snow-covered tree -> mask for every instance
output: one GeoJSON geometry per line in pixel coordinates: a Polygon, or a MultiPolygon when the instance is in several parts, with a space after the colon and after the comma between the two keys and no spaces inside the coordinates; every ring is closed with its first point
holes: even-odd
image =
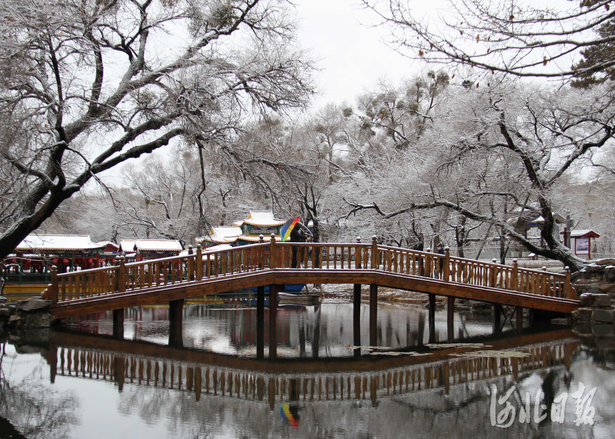
{"type": "Polygon", "coordinates": [[[516,85],[505,82],[488,88],[462,87],[448,98],[447,104],[434,121],[433,129],[423,137],[423,149],[430,148],[432,153],[421,169],[407,163],[400,165],[399,173],[402,177],[393,188],[395,195],[373,197],[368,203],[355,197],[354,212],[370,209],[389,219],[417,210],[445,208],[500,230],[502,236],[515,240],[534,253],[559,260],[576,271],[584,266],[584,262],[578,258],[561,242],[556,222],[556,207],[562,180],[591,166],[590,160],[600,161],[600,150],[609,145],[615,125],[614,91],[610,85],[596,86],[589,92],[566,87],[557,89],[516,85]],[[540,221],[542,244],[529,239],[519,230],[519,218],[540,221]],[[403,176],[411,176],[410,181],[403,183],[403,176]]]}
{"type": "Polygon", "coordinates": [[[253,110],[264,109],[278,111],[304,105],[311,90],[309,78],[310,63],[293,48],[293,28],[287,2],[283,0],[41,0],[8,0],[0,3],[0,117],[0,178],[11,183],[3,186],[0,209],[0,258],[6,255],[26,236],[42,224],[59,206],[92,180],[98,180],[101,174],[128,160],[181,141],[205,147],[222,139],[237,128],[237,121],[253,110]]]}
{"type": "Polygon", "coordinates": [[[537,2],[529,0],[448,0],[426,13],[424,8],[416,8],[414,3],[406,0],[363,0],[364,5],[378,14],[385,24],[389,25],[394,46],[402,54],[408,57],[427,61],[431,65],[450,64],[521,77],[538,77],[547,78],[576,77],[587,78],[592,76],[607,77],[611,75],[615,60],[611,52],[614,39],[612,0],[587,0],[547,2],[537,2]]]}

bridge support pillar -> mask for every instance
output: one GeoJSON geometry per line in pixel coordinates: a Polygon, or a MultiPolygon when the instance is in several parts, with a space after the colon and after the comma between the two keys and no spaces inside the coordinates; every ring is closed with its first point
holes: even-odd
{"type": "Polygon", "coordinates": [[[274,284],[270,285],[269,292],[270,290],[269,299],[269,356],[270,360],[275,360],[277,356],[277,312],[278,292],[283,290],[285,286],[281,285],[274,284]]]}
{"type": "Polygon", "coordinates": [[[299,354],[300,358],[304,358],[306,355],[306,333],[304,324],[302,323],[299,329],[299,354]]]}
{"type": "MultiPolygon", "coordinates": [[[[361,284],[355,284],[353,294],[353,342],[354,346],[361,346],[361,327],[360,323],[361,307],[361,284]]],[[[361,348],[357,348],[353,351],[355,356],[360,356],[361,352],[361,348]]]]}
{"type": "Polygon", "coordinates": [[[518,333],[522,333],[523,329],[523,307],[519,306],[517,306],[515,311],[516,317],[516,329],[518,333]]]}
{"type": "Polygon", "coordinates": [[[319,357],[320,337],[321,310],[321,306],[316,306],[314,313],[314,327],[312,347],[312,355],[315,359],[319,357]]]}
{"type": "Polygon", "coordinates": [[[428,293],[429,306],[428,309],[429,336],[429,343],[436,343],[435,330],[435,313],[436,299],[436,295],[432,293],[428,293]]]}
{"type": "Polygon", "coordinates": [[[260,285],[257,289],[256,318],[257,349],[257,354],[256,352],[257,359],[263,359],[264,357],[264,307],[265,287],[260,285]]]}
{"type": "Polygon", "coordinates": [[[501,333],[501,320],[502,306],[499,304],[494,304],[494,311],[493,330],[493,334],[497,334],[501,333]]]}
{"type": "Polygon", "coordinates": [[[424,313],[420,312],[418,316],[418,328],[417,345],[419,346],[423,346],[424,341],[424,337],[425,319],[424,313]]]}
{"type": "Polygon", "coordinates": [[[183,313],[184,299],[179,299],[169,302],[169,346],[181,348],[183,345],[183,313]]]}
{"type": "Polygon", "coordinates": [[[454,342],[454,311],[455,297],[449,296],[447,302],[447,336],[449,344],[454,342]]]}
{"type": "Polygon", "coordinates": [[[378,286],[374,284],[370,285],[370,341],[370,346],[377,346],[377,300],[378,286]]]}
{"type": "Polygon", "coordinates": [[[120,339],[124,339],[124,309],[119,309],[113,310],[113,338],[120,339]]]}
{"type": "Polygon", "coordinates": [[[177,322],[182,323],[183,319],[183,315],[184,299],[177,299],[179,300],[169,301],[169,320],[173,323],[177,322]]]}

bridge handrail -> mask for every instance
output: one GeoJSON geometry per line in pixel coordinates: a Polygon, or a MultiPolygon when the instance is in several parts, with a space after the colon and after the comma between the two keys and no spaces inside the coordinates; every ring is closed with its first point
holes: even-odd
{"type": "Polygon", "coordinates": [[[195,253],[191,247],[188,255],[126,263],[123,257],[118,258],[118,265],[58,274],[56,268],[52,267],[52,279],[46,295],[54,302],[126,292],[234,275],[266,269],[356,269],[379,270],[391,273],[429,277],[443,281],[503,289],[552,297],[572,298],[574,290],[570,283],[570,273],[568,269],[562,274],[541,270],[520,268],[516,260],[510,266],[491,262],[480,261],[451,256],[447,248],[444,254],[376,244],[375,238],[371,243],[315,243],[277,242],[272,237],[271,241],[214,251],[203,250],[199,245],[195,253]]]}
{"type": "MultiPolygon", "coordinates": [[[[230,262],[236,259],[233,255],[258,252],[262,255],[263,244],[256,244],[231,249],[212,252],[202,252],[199,247],[196,253],[185,256],[174,256],[157,259],[126,263],[123,257],[118,257],[118,265],[64,273],[58,273],[54,266],[51,270],[52,278],[48,290],[47,297],[53,301],[63,301],[110,294],[146,288],[176,284],[213,277],[219,275],[243,271],[234,269],[230,262]],[[197,263],[197,253],[201,255],[202,264],[197,263]]],[[[260,268],[267,267],[261,263],[260,268]]]]}
{"type": "Polygon", "coordinates": [[[499,288],[528,293],[554,297],[572,298],[573,288],[570,283],[570,272],[567,267],[564,274],[550,272],[545,269],[539,270],[520,268],[516,259],[512,265],[499,264],[494,261],[488,262],[451,256],[447,248],[444,254],[380,245],[378,251],[379,267],[385,271],[431,277],[448,282],[454,282],[479,286],[499,288]]]}
{"type": "Polygon", "coordinates": [[[513,260],[512,265],[499,264],[494,261],[490,262],[470,260],[462,258],[445,255],[444,260],[448,258],[450,280],[467,284],[473,284],[482,286],[493,287],[528,293],[561,298],[572,298],[573,288],[570,282],[570,270],[566,267],[564,274],[557,273],[549,271],[545,268],[538,270],[519,267],[517,260],[513,260]]]}

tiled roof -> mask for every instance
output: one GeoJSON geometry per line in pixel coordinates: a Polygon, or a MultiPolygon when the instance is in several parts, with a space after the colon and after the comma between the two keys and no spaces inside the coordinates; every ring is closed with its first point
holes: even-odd
{"type": "MultiPolygon", "coordinates": [[[[261,241],[259,236],[249,235],[241,235],[237,238],[240,240],[257,243],[261,241]]],[[[269,236],[264,236],[264,242],[269,242],[272,238],[269,236]]],[[[275,235],[276,242],[282,241],[279,235],[275,235]]]]}
{"type": "Polygon", "coordinates": [[[111,241],[102,241],[97,243],[97,245],[98,245],[102,248],[109,246],[110,248],[119,249],[119,245],[118,245],[111,241]]]}
{"type": "Polygon", "coordinates": [[[67,251],[88,250],[99,249],[104,247],[107,243],[96,243],[92,242],[89,235],[57,235],[31,234],[26,238],[16,247],[16,251],[67,251]]]}
{"type": "Polygon", "coordinates": [[[272,211],[250,211],[249,214],[248,219],[245,220],[244,223],[253,225],[262,226],[278,226],[282,225],[287,221],[283,220],[279,220],[275,219],[272,211]]]}
{"type": "Polygon", "coordinates": [[[574,238],[589,237],[597,237],[601,236],[592,230],[588,229],[582,229],[580,230],[575,230],[571,231],[570,236],[574,238]]]}
{"type": "Polygon", "coordinates": [[[209,236],[204,237],[196,239],[197,243],[198,242],[208,241],[216,243],[230,243],[236,241],[237,237],[242,233],[240,227],[231,227],[221,226],[219,227],[213,227],[210,232],[209,236]]]}
{"type": "Polygon", "coordinates": [[[135,251],[135,248],[136,240],[121,240],[120,243],[120,251],[122,251],[126,253],[130,253],[135,251]]]}
{"type": "Polygon", "coordinates": [[[214,246],[203,249],[203,253],[214,252],[219,251],[230,250],[234,248],[229,244],[222,244],[214,246]]]}
{"type": "Polygon", "coordinates": [[[120,244],[120,249],[125,252],[131,252],[138,251],[146,252],[151,251],[167,251],[171,252],[175,251],[180,252],[182,249],[181,243],[177,240],[151,239],[138,239],[136,240],[122,240],[120,244]]]}

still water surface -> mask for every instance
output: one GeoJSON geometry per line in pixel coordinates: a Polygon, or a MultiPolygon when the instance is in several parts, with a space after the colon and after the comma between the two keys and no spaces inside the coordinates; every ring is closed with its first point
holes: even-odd
{"type": "Polygon", "coordinates": [[[114,340],[111,313],[73,320],[68,331],[54,331],[49,334],[2,335],[0,414],[18,430],[1,426],[0,437],[55,438],[382,438],[483,437],[608,438],[615,429],[615,379],[612,328],[600,336],[580,337],[563,326],[515,332],[508,322],[495,337],[489,315],[455,314],[454,342],[463,346],[450,345],[445,311],[436,313],[435,334],[430,334],[424,309],[381,306],[378,311],[378,350],[369,349],[369,307],[361,308],[361,350],[353,348],[353,304],[328,302],[320,306],[281,308],[277,320],[277,359],[270,362],[265,344],[265,359],[256,359],[256,309],[215,307],[195,304],[186,306],[180,344],[170,336],[167,307],[135,308],[126,311],[124,340],[114,340]]]}

